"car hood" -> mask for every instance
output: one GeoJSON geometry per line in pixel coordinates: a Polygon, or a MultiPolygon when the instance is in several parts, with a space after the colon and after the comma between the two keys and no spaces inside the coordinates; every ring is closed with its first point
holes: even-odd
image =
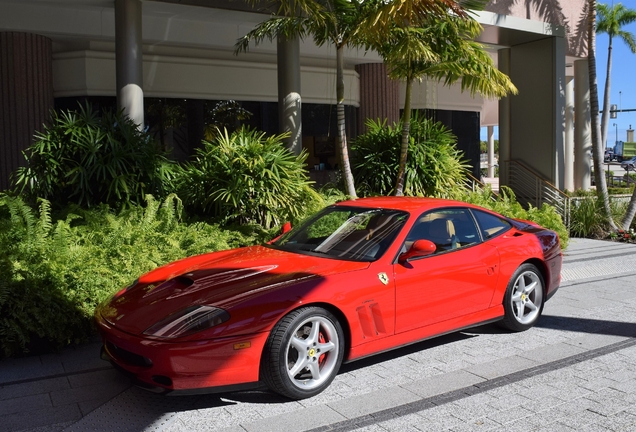
{"type": "Polygon", "coordinates": [[[323,278],[332,274],[359,270],[369,267],[369,262],[352,262],[292,253],[261,246],[254,246],[223,252],[206,254],[172,263],[142,276],[136,284],[127,290],[119,293],[109,301],[100,306],[98,313],[114,327],[131,334],[140,334],[165,317],[193,305],[210,305],[230,311],[233,306],[244,301],[285,287],[312,279],[323,278]]]}

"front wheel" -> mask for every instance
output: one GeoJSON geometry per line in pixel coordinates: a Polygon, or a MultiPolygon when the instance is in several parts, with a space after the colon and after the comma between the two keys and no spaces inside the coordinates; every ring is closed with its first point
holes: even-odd
{"type": "Polygon", "coordinates": [[[291,312],[275,325],[266,343],[261,364],[261,378],[272,391],[293,399],[302,399],[311,397],[323,391],[334,379],[342,362],[344,351],[344,336],[342,328],[335,316],[325,309],[314,307],[305,307],[291,312]]]}
{"type": "Polygon", "coordinates": [[[532,327],[540,317],[544,304],[544,283],[543,276],[535,266],[531,264],[522,264],[513,275],[508,285],[506,293],[504,297],[504,317],[500,324],[511,331],[524,331],[532,327]]]}

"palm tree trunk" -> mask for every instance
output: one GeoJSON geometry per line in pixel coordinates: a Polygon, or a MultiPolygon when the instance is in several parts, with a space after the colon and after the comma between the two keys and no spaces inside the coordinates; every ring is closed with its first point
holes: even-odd
{"type": "Polygon", "coordinates": [[[636,188],[635,188],[626,212],[621,222],[621,228],[624,230],[628,230],[633,220],[636,215],[636,188]]]}
{"type": "Polygon", "coordinates": [[[340,152],[341,169],[343,174],[346,192],[351,198],[357,198],[354,182],[350,166],[346,133],[345,126],[344,93],[344,46],[340,44],[337,48],[337,81],[336,85],[337,101],[337,117],[338,139],[338,145],[340,152]]]}
{"type": "Polygon", "coordinates": [[[598,199],[602,200],[603,206],[603,210],[612,229],[617,231],[617,227],[612,217],[606,181],[603,172],[602,164],[604,159],[604,153],[602,144],[600,140],[601,136],[598,100],[598,91],[596,69],[595,44],[596,34],[595,30],[596,18],[596,0],[589,0],[588,23],[588,60],[590,87],[591,132],[595,184],[598,199]]]}
{"type": "Polygon", "coordinates": [[[406,86],[404,110],[402,120],[402,134],[400,154],[398,174],[395,190],[395,196],[402,196],[403,194],[405,179],[405,175],[408,152],[411,112],[411,89],[413,80],[409,78],[406,82],[406,86]]]}
{"type": "Polygon", "coordinates": [[[608,129],[610,114],[610,93],[611,79],[612,57],[612,38],[610,34],[609,39],[608,52],[607,67],[607,71],[604,92],[603,110],[602,114],[601,123],[602,127],[601,142],[606,147],[608,133],[608,129]]]}

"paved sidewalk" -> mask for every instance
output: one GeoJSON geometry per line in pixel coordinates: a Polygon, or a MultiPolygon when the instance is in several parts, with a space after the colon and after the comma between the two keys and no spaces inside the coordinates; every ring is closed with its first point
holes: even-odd
{"type": "Polygon", "coordinates": [[[204,430],[230,432],[357,431],[466,431],[483,430],[506,431],[577,431],[636,430],[636,258],[636,245],[573,238],[565,255],[562,288],[545,306],[544,315],[536,327],[524,333],[505,333],[492,324],[427,341],[343,366],[339,375],[325,392],[309,400],[289,401],[267,392],[258,391],[193,397],[167,397],[151,394],[131,386],[127,380],[99,358],[99,342],[54,354],[0,362],[0,431],[161,431],[204,430]]]}

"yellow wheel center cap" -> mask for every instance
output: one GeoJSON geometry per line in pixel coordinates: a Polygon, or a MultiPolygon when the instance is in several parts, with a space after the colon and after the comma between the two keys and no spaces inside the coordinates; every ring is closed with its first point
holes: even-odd
{"type": "Polygon", "coordinates": [[[521,299],[522,301],[526,301],[527,297],[526,294],[522,294],[521,299]]]}
{"type": "Polygon", "coordinates": [[[316,352],[317,351],[313,348],[311,348],[309,352],[309,356],[311,357],[315,356],[316,352]]]}

